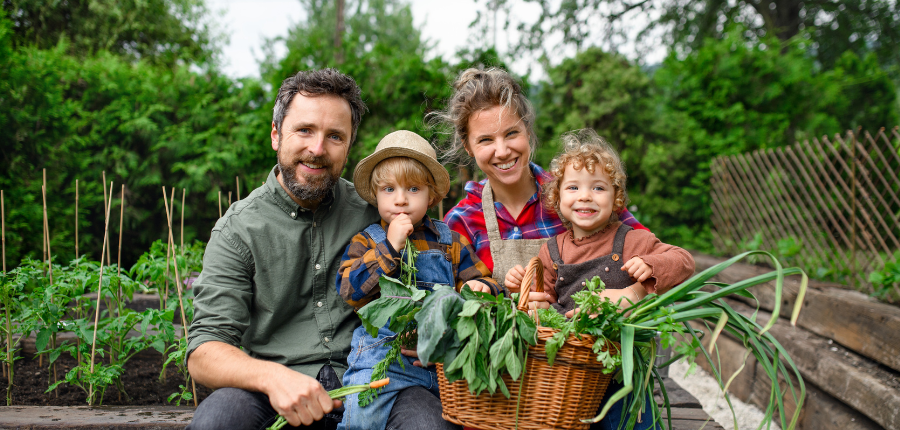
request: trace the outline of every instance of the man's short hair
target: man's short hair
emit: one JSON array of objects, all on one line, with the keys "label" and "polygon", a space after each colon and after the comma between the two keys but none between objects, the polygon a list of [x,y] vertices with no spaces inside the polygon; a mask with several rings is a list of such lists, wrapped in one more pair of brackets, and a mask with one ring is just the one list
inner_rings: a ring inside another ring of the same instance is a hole
[{"label": "man's short hair", "polygon": [[327,69],[302,71],[284,80],[279,90],[273,111],[273,121],[280,138],[283,122],[293,98],[298,93],[306,96],[333,95],[343,98],[349,103],[351,110],[352,132],[350,141],[351,145],[355,141],[359,124],[363,114],[367,109],[361,98],[361,91],[354,79],[332,68]]}]

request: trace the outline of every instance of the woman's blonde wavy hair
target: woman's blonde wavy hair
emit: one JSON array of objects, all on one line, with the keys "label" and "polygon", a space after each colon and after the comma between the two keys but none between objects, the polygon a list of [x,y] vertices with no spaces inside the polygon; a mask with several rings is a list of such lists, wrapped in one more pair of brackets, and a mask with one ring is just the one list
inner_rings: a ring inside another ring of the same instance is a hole
[{"label": "woman's blonde wavy hair", "polygon": [[572,228],[571,222],[563,217],[559,207],[560,195],[560,188],[566,167],[570,165],[576,170],[586,169],[593,174],[598,167],[603,168],[610,178],[615,189],[613,210],[608,223],[618,221],[618,213],[625,208],[628,200],[626,189],[626,174],[624,166],[618,154],[612,146],[592,129],[583,129],[565,133],[560,137],[565,151],[552,160],[549,171],[553,178],[550,182],[544,183],[543,190],[545,196],[544,203],[547,208],[555,211],[568,229]]},{"label": "woman's blonde wavy hair", "polygon": [[453,84],[454,92],[448,101],[446,109],[429,113],[427,119],[430,126],[452,136],[449,143],[442,151],[442,160],[456,162],[460,164],[467,164],[473,159],[467,156],[466,147],[469,134],[469,119],[475,113],[497,106],[501,106],[515,113],[523,122],[527,130],[531,157],[534,154],[537,142],[534,131],[535,111],[525,95],[522,87],[516,79],[505,70],[497,68],[482,69],[470,68],[461,72]]}]

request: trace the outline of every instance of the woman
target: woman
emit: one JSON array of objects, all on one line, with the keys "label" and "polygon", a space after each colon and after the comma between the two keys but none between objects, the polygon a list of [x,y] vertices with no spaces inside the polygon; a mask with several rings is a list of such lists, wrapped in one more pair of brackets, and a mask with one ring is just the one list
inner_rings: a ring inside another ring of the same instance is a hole
[{"label": "woman", "polygon": [[[502,283],[510,267],[526,264],[531,257],[537,256],[540,247],[547,239],[565,231],[565,227],[555,212],[544,207],[541,198],[540,187],[548,178],[543,169],[529,161],[537,143],[533,128],[535,116],[534,110],[514,78],[505,71],[498,69],[481,70],[469,69],[461,73],[454,85],[455,91],[448,104],[447,110],[436,115],[436,119],[453,128],[452,142],[447,155],[452,158],[466,153],[488,177],[480,182],[469,181],[465,187],[467,196],[446,214],[444,221],[454,230],[466,237],[473,245],[479,258],[492,269],[493,277]],[[619,217],[622,222],[635,228],[647,230],[624,208]]]},{"label": "woman", "polygon": [[[547,210],[542,201],[541,184],[550,179],[541,168],[530,161],[537,143],[533,128],[535,114],[519,83],[507,72],[499,69],[480,70],[469,69],[461,73],[454,85],[455,90],[446,111],[435,114],[433,118],[453,128],[452,141],[447,153],[452,157],[467,154],[485,174],[486,179],[479,182],[469,181],[464,188],[468,195],[446,214],[444,220],[450,228],[464,236],[472,243],[479,258],[492,269],[493,277],[502,284],[511,268],[524,265],[539,252],[541,245],[550,238],[566,230],[555,211]],[[604,419],[590,429],[616,429],[622,417],[624,400],[615,404]],[[638,229],[646,229],[624,208],[618,218],[624,223]],[[652,416],[648,408],[634,429],[651,429]],[[532,293],[531,297],[542,307],[549,307],[550,295]],[[611,383],[602,404],[622,385]]]}]

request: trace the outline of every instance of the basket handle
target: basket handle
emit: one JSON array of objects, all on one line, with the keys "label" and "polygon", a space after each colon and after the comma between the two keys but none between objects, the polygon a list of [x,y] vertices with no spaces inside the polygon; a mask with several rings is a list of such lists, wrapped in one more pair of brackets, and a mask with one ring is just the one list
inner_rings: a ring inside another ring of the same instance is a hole
[{"label": "basket handle", "polygon": [[528,311],[528,300],[532,283],[536,283],[536,292],[540,293],[544,292],[543,279],[543,266],[539,257],[534,257],[530,259],[521,283],[518,309],[524,311]]}]

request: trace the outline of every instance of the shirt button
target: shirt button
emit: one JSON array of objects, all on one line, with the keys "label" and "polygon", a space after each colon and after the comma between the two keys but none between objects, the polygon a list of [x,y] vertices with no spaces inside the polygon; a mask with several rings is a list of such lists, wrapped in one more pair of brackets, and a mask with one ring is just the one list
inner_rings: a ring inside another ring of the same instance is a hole
[{"label": "shirt button", "polygon": [[321,265],[320,267],[320,264],[316,264],[315,267],[316,270],[320,269]]},{"label": "shirt button", "polygon": [[290,216],[293,218],[294,217],[296,217],[296,213],[295,212],[291,212]]},{"label": "shirt button", "polygon": [[331,340],[327,337],[324,337],[324,340],[326,343],[330,341]]},{"label": "shirt button", "polygon": [[320,307],[324,306],[323,305],[323,304],[320,300],[318,303],[317,301],[317,306]]}]

